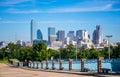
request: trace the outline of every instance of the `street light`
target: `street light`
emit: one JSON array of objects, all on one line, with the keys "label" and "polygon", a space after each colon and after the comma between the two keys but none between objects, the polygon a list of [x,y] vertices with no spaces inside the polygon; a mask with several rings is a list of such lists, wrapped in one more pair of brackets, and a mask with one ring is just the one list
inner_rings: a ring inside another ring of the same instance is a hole
[{"label": "street light", "polygon": [[110,37],[111,39],[112,35],[106,35],[106,36],[108,39],[108,48],[109,46],[108,52],[108,56],[110,60]]}]

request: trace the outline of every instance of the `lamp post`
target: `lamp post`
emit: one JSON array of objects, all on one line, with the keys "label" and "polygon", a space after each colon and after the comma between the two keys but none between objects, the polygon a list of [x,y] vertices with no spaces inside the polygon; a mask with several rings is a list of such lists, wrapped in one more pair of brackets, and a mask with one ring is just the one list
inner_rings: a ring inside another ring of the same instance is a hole
[{"label": "lamp post", "polygon": [[108,48],[109,46],[108,51],[108,56],[110,60],[110,37],[111,39],[112,35],[106,35],[106,36],[108,39]]}]

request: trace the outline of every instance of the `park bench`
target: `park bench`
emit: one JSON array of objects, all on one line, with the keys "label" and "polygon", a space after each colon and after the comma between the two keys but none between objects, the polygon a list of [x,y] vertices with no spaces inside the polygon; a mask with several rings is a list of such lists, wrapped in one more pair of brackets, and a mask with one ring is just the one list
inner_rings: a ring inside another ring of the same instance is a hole
[{"label": "park bench", "polygon": [[59,69],[62,70],[65,68],[63,67],[61,68]]},{"label": "park bench", "polygon": [[106,68],[102,68],[102,71],[103,73],[107,73],[111,70],[107,68]]},{"label": "park bench", "polygon": [[91,70],[88,68],[84,68],[84,72],[87,72]]}]

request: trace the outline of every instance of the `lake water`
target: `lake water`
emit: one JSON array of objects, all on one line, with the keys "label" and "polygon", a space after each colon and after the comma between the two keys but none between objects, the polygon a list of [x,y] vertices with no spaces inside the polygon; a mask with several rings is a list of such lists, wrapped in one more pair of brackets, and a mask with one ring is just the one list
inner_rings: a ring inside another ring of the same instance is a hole
[{"label": "lake water", "polygon": [[[107,68],[112,70],[110,71],[120,72],[120,59],[109,59],[111,60],[107,59],[103,59],[105,60],[102,60],[102,68]],[[90,60],[85,60],[85,68],[88,68],[93,71],[97,71],[97,59],[88,59]],[[72,64],[72,69],[75,70],[80,71],[81,69],[81,64],[80,60],[78,61],[73,61]],[[69,61],[64,61],[62,62],[62,66],[63,66],[65,70],[69,70]],[[55,64],[54,65],[56,69],[59,69],[59,62],[55,61]],[[50,61],[48,61],[48,65],[49,69],[52,69],[52,62]],[[46,63],[44,60],[43,65],[44,70],[46,67]],[[39,61],[39,66],[38,67],[41,68],[41,64]],[[37,67],[37,66],[36,62],[34,67]],[[32,65],[33,67],[33,64]]]}]

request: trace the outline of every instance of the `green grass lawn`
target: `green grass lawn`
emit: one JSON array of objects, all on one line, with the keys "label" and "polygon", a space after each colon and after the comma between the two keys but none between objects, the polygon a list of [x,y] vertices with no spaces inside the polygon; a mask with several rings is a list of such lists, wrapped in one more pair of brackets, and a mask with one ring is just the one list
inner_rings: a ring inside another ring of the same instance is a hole
[{"label": "green grass lawn", "polygon": [[8,59],[6,58],[2,58],[4,59],[0,59],[0,63],[8,63]]}]

